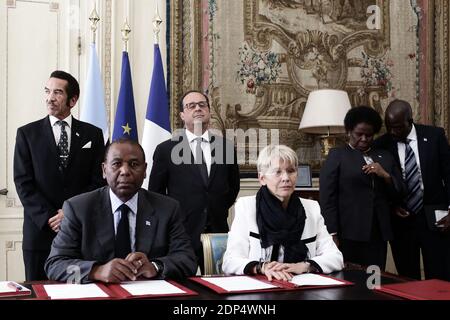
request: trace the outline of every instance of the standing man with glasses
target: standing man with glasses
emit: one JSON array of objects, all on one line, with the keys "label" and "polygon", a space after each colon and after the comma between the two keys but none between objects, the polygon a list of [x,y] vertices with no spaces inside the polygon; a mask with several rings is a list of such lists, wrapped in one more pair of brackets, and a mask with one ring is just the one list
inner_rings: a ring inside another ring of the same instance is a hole
[{"label": "standing man with glasses", "polygon": [[59,70],[52,73],[44,89],[48,115],[42,119],[18,128],[14,156],[14,180],[18,195],[24,208],[23,239],[23,256],[27,281],[42,280],[47,279],[44,269],[44,264],[49,254],[52,241],[59,229],[64,216],[62,205],[65,200],[75,195],[95,189],[105,184],[100,170],[105,148],[101,129],[76,119],[71,114],[71,110],[75,105],[79,97],[80,91],[78,82],[71,74]]},{"label": "standing man with glasses", "polygon": [[[393,220],[394,241],[391,242],[393,256],[398,273],[401,275],[416,279],[421,279],[420,264],[420,250],[422,254],[425,274],[426,279],[436,278],[450,281],[450,217],[448,213],[450,209],[450,157],[448,141],[442,128],[417,124],[413,122],[412,108],[408,102],[401,100],[394,100],[387,108],[385,114],[385,122],[388,133],[376,140],[374,144],[390,151],[393,155],[402,171],[407,191],[407,195],[395,209]],[[444,217],[435,219],[435,209],[439,209],[448,214]]]},{"label": "standing man with glasses", "polygon": [[200,235],[204,233],[223,233],[229,230],[227,222],[228,210],[234,203],[240,188],[240,180],[236,154],[233,144],[222,137],[213,134],[208,130],[211,117],[209,101],[207,96],[198,91],[189,91],[184,94],[180,102],[180,116],[186,128],[179,134],[175,134],[172,138],[158,145],[154,153],[153,160],[154,161],[149,180],[149,190],[165,194],[179,201],[182,209],[184,226],[191,238],[192,244],[199,261],[199,265],[203,269],[203,256]]}]

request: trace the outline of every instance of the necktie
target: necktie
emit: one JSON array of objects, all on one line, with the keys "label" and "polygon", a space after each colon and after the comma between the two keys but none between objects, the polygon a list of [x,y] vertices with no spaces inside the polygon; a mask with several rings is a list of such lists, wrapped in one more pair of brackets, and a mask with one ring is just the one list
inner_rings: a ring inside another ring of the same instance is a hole
[{"label": "necktie", "polygon": [[272,250],[271,256],[271,260],[269,261],[278,261],[278,259],[280,248],[280,244],[274,244]]},{"label": "necktie", "polygon": [[419,169],[418,168],[414,152],[409,144],[411,140],[408,139],[405,145],[405,182],[407,186],[408,193],[406,201],[406,205],[408,210],[412,213],[416,214],[422,209],[423,203],[423,192],[420,185],[421,185]]},{"label": "necktie", "polygon": [[195,139],[196,140],[195,159],[195,164],[198,165],[199,170],[205,185],[208,183],[208,174],[207,170],[206,163],[203,156],[203,151],[201,147],[201,143],[203,140],[202,136]]},{"label": "necktie", "polygon": [[117,230],[115,242],[115,257],[124,259],[131,251],[131,245],[129,229],[129,222],[128,217],[129,207],[123,203],[119,208],[121,212],[121,218],[117,227]]},{"label": "necktie", "polygon": [[57,148],[58,146],[58,157],[59,155],[58,162],[60,171],[63,171],[67,166],[69,153],[68,148],[68,136],[65,128],[68,124],[64,121],[58,120],[57,124],[61,126],[61,130],[59,142]]}]

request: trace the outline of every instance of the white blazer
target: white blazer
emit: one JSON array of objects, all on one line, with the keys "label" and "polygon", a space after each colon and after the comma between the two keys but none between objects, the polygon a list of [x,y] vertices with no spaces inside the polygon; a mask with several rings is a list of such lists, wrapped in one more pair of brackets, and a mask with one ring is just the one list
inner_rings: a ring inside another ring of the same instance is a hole
[{"label": "white blazer", "polygon": [[[256,196],[247,196],[238,199],[235,206],[235,216],[230,230],[228,234],[227,247],[224,255],[222,268],[225,274],[235,274],[239,275],[243,274],[245,266],[252,261],[269,261],[271,255],[272,247],[262,249],[259,237],[259,231],[256,220]],[[307,259],[312,260],[318,264],[324,273],[329,273],[340,270],[344,267],[342,254],[335,244],[324,223],[324,220],[320,212],[320,207],[317,201],[300,198],[306,213],[306,219],[304,229],[301,238],[305,243],[308,249],[308,254]],[[280,247],[280,258],[284,248]]]}]

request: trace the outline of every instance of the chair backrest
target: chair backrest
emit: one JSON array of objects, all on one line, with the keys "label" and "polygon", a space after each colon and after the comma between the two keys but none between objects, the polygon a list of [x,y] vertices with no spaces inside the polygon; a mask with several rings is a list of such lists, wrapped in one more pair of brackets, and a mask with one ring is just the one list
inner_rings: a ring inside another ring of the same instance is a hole
[{"label": "chair backrest", "polygon": [[228,234],[226,233],[208,233],[201,235],[201,240],[203,248],[204,260],[204,272],[206,275],[221,274],[223,273],[222,268],[223,256],[226,249]]}]

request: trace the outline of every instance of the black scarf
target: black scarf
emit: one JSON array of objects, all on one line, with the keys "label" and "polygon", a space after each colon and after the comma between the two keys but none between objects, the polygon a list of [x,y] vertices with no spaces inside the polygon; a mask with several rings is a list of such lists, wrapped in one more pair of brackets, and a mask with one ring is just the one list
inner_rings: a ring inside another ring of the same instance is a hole
[{"label": "black scarf", "polygon": [[263,248],[280,245],[284,246],[284,263],[294,263],[306,260],[308,250],[305,244],[301,241],[301,237],[305,224],[306,217],[305,210],[298,197],[291,196],[286,210],[283,209],[282,202],[271,193],[266,186],[262,186],[256,196],[256,218],[261,240],[261,244]]}]

